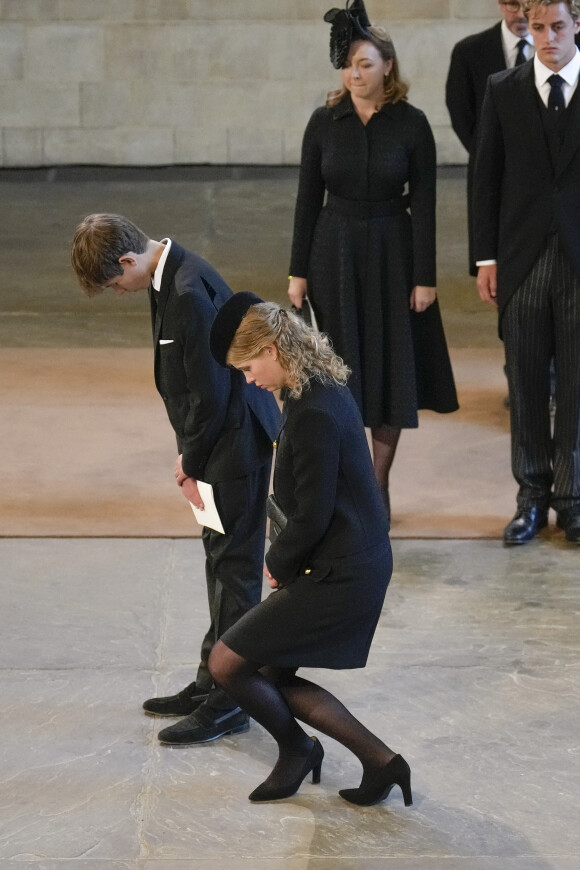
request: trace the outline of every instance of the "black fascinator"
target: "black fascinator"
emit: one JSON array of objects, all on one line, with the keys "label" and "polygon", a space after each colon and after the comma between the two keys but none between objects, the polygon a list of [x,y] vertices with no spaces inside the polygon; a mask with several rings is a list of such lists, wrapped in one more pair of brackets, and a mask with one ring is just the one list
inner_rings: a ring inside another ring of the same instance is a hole
[{"label": "black fascinator", "polygon": [[367,29],[371,26],[366,11],[363,0],[347,0],[346,6],[344,10],[333,8],[324,15],[324,20],[331,24],[330,43],[330,58],[333,66],[337,69],[344,67],[351,43],[358,39],[368,39],[370,35]]}]

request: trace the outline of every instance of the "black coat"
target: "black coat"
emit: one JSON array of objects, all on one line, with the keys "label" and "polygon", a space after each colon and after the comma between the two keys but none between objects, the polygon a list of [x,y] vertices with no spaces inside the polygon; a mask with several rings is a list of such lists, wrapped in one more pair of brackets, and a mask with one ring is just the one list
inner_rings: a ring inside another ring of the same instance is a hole
[{"label": "black coat", "polygon": [[567,110],[565,133],[555,166],[553,164],[541,114],[543,107],[534,82],[534,64],[531,60],[521,66],[492,76],[488,83],[479,129],[474,176],[475,255],[477,260],[495,259],[498,263],[498,303],[501,316],[509,299],[528,274],[552,230],[557,229],[576,273],[580,274],[580,89],[576,89]]},{"label": "black coat", "polygon": [[446,102],[454,131],[469,154],[467,174],[467,200],[468,216],[469,272],[473,275],[477,274],[473,249],[473,225],[472,202],[473,171],[476,136],[488,78],[492,74],[506,69],[501,32],[501,21],[491,28],[463,39],[456,44],[453,50],[446,85]]},{"label": "black coat", "polygon": [[160,291],[150,290],[155,358],[155,382],[176,435],[178,451],[183,454],[182,465],[186,475],[212,483],[241,477],[267,462],[280,425],[280,414],[273,396],[245,383],[244,375],[232,369],[225,369],[214,360],[209,348],[209,333],[217,310],[233,293],[209,263],[173,242],[164,267]]},{"label": "black coat", "polygon": [[312,382],[299,399],[285,399],[285,419],[275,463],[274,492],[289,521],[272,545],[265,559],[270,571],[281,587],[242,617],[222,638],[225,644],[246,659],[268,665],[295,668],[300,667],[353,668],[364,667],[392,571],[392,558],[388,534],[388,522],[374,473],[361,417],[348,388]]},{"label": "black coat", "polygon": [[446,86],[446,103],[454,131],[467,151],[471,154],[475,143],[477,125],[481,113],[488,77],[492,74],[506,69],[501,33],[501,21],[493,27],[460,40],[453,48]]},{"label": "black coat", "polygon": [[288,520],[286,527],[272,545],[266,557],[268,567],[274,577],[284,584],[308,569],[313,581],[341,574],[341,565],[351,557],[354,561],[349,567],[349,574],[362,553],[380,544],[388,544],[388,521],[374,473],[368,445],[359,411],[348,388],[311,381],[299,399],[286,398],[284,421],[277,452],[274,476],[274,493]]}]

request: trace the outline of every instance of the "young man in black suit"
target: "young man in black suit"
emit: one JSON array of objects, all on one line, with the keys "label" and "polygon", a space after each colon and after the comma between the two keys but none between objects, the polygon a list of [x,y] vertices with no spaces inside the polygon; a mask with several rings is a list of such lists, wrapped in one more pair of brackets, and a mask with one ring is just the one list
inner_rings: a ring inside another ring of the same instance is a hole
[{"label": "young man in black suit", "polygon": [[[559,524],[570,542],[580,543],[580,95],[579,91],[580,55],[574,40],[579,30],[580,0],[526,0],[525,8],[537,53],[532,61],[489,78],[479,128],[474,175],[475,254],[478,265],[477,285],[481,300],[499,308],[499,328],[505,344],[511,415],[512,471],[519,485],[516,514],[503,533],[506,544],[525,544],[546,524],[549,505],[557,511]],[[556,410],[553,438],[550,429],[549,402],[549,364],[554,355],[556,370]]]},{"label": "young man in black suit", "polygon": [[202,537],[206,558],[206,577],[211,623],[203,642],[196,680],[176,695],[150,699],[142,705],[149,714],[186,717],[159,733],[161,742],[173,744],[203,743],[229,733],[247,731],[250,718],[220,689],[214,686],[206,663],[216,640],[261,598],[265,533],[265,507],[269,483],[273,441],[279,433],[280,415],[273,395],[246,384],[241,373],[217,365],[209,350],[209,333],[218,309],[233,293],[211,265],[169,239],[154,242],[126,217],[109,214],[89,215],[77,228],[72,246],[72,263],[81,286],[90,297],[108,288],[119,294],[143,290],[149,291],[153,332],[155,382],[176,435],[178,454],[174,476],[185,497],[197,507],[204,507],[197,485],[198,479],[212,484],[225,535],[204,527]]},{"label": "young man in black suit", "polygon": [[460,40],[453,48],[446,86],[446,102],[454,131],[469,154],[467,195],[468,204],[469,270],[474,277],[477,273],[473,253],[473,223],[471,209],[474,155],[477,125],[479,121],[488,77],[492,74],[520,64],[531,58],[534,52],[533,41],[528,29],[528,23],[523,11],[523,3],[518,0],[499,0],[498,6],[503,18],[493,27]]}]

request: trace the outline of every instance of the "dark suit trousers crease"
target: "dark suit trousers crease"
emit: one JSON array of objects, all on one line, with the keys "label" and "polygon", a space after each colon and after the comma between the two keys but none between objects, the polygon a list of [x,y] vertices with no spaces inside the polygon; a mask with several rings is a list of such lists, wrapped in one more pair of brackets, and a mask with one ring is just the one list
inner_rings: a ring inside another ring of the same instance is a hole
[{"label": "dark suit trousers crease", "polygon": [[[579,428],[580,402],[580,278],[574,273],[568,257],[559,244],[558,235],[553,233],[527,276],[508,302],[502,320],[510,398],[512,470],[519,487],[518,506],[525,509],[533,505],[551,506],[558,511],[567,508],[580,509],[580,451]],[[550,360],[554,355],[556,379],[556,410],[553,438],[551,434],[549,407],[550,383]]]},{"label": "dark suit trousers crease", "polygon": [[206,581],[211,624],[202,643],[200,663],[196,677],[196,686],[211,692],[207,703],[212,707],[221,710],[233,709],[238,705],[219,687],[212,688],[213,682],[207,664],[211,650],[217,639],[245,613],[260,602],[263,576],[266,514],[265,510],[270,478],[270,463],[243,477],[214,484],[214,497],[227,534],[223,535],[207,528],[203,528],[202,537],[206,558]]}]

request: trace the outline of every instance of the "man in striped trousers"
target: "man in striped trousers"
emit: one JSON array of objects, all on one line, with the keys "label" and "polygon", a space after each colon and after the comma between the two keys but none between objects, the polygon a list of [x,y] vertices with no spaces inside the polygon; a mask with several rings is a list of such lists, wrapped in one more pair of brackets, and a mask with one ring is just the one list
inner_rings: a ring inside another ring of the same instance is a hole
[{"label": "man in striped trousers", "polygon": [[[580,545],[580,87],[580,54],[574,42],[580,27],[580,0],[525,0],[524,8],[537,51],[534,58],[516,68],[489,77],[479,130],[474,173],[474,207],[475,255],[478,268],[477,287],[482,300],[499,308],[499,331],[505,345],[510,401],[512,456],[512,471],[519,486],[516,514],[504,531],[505,544],[527,544],[547,522],[548,507],[552,506],[568,541]],[[553,354],[556,368],[556,414],[552,436],[549,409],[549,365]]]}]

